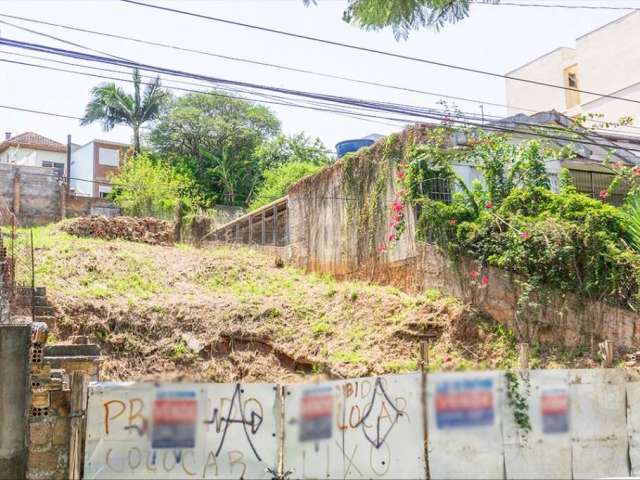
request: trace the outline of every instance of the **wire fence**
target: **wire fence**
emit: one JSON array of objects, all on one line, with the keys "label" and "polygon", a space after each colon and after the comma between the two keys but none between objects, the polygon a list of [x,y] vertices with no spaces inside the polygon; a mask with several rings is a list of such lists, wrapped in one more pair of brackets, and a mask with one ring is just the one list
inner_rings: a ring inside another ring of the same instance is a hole
[{"label": "wire fence", "polygon": [[12,210],[0,197],[0,323],[5,323],[16,320],[18,316],[34,319],[35,290],[35,259],[33,239],[33,231],[21,226]]}]

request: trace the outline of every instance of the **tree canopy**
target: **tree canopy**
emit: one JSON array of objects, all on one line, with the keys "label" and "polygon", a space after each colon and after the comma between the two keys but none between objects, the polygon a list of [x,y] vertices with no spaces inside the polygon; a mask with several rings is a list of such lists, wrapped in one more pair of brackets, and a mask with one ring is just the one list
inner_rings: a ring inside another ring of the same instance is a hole
[{"label": "tree canopy", "polygon": [[158,118],[163,108],[169,101],[170,95],[166,90],[162,89],[159,76],[149,83],[141,94],[141,77],[138,69],[133,70],[133,81],[134,91],[133,95],[128,93],[121,87],[112,82],[99,85],[93,88],[91,92],[91,99],[87,105],[85,114],[81,120],[81,125],[86,125],[97,121],[101,121],[106,132],[120,124],[129,125],[133,130],[133,136],[134,148],[137,153],[141,152],[140,131],[142,125]]},{"label": "tree canopy", "polygon": [[[425,27],[433,28],[437,31],[448,24],[456,22],[468,17],[471,0],[349,0],[348,6],[343,13],[343,20],[366,30],[379,30],[387,27],[391,27],[396,38],[407,38],[410,32]],[[302,0],[307,4],[316,3],[316,0]],[[489,3],[496,3],[500,0],[483,0]]]},{"label": "tree canopy", "polygon": [[191,173],[206,199],[211,203],[220,202],[231,205],[245,205],[260,177],[260,169],[253,160],[253,154],[256,148],[280,132],[280,122],[270,110],[246,100],[215,91],[205,93],[193,93],[177,98],[172,104],[167,114],[159,122],[150,134],[150,141],[157,151],[168,156],[174,165]]}]

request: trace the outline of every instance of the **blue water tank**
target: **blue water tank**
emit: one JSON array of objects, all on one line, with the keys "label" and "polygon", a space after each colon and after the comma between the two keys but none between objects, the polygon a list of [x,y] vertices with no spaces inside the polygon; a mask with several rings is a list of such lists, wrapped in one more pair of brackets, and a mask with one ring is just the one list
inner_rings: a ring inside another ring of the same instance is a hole
[{"label": "blue water tank", "polygon": [[360,139],[355,139],[342,141],[336,144],[336,149],[338,158],[340,158],[346,154],[352,152],[359,150],[360,148],[367,147],[375,143],[375,139],[364,138]]}]

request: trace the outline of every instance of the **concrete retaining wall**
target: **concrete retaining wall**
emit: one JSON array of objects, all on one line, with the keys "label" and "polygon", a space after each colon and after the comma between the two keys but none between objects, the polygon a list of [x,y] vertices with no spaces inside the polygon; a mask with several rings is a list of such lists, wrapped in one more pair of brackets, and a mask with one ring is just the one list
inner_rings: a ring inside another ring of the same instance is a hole
[{"label": "concrete retaining wall", "polygon": [[29,351],[31,343],[31,331],[29,325],[0,325],[0,471],[0,475],[4,478],[24,478],[27,464],[26,433],[28,396],[29,362]]},{"label": "concrete retaining wall", "polygon": [[[640,344],[640,315],[628,310],[612,306],[594,299],[585,299],[555,291],[533,292],[531,301],[540,305],[536,308],[524,307],[518,302],[522,294],[518,278],[512,273],[491,267],[483,267],[470,260],[451,261],[439,252],[437,247],[415,241],[416,223],[413,207],[405,207],[406,229],[397,243],[388,244],[388,227],[392,215],[391,208],[385,208],[383,216],[374,226],[364,231],[348,209],[358,208],[358,204],[349,203],[349,193],[344,190],[344,175],[342,162],[332,167],[293,186],[288,192],[289,234],[290,241],[285,258],[296,265],[311,271],[330,273],[338,277],[375,281],[415,291],[437,288],[444,294],[455,296],[474,305],[497,321],[512,328],[521,340],[554,346],[591,347],[597,342],[608,339],[625,348],[637,348]],[[390,175],[382,195],[386,205],[390,205],[396,195],[395,175]],[[477,271],[489,281],[483,286],[471,278],[471,271]],[[370,201],[370,194],[366,191],[358,203]],[[375,246],[386,243],[386,250],[380,253]]]}]

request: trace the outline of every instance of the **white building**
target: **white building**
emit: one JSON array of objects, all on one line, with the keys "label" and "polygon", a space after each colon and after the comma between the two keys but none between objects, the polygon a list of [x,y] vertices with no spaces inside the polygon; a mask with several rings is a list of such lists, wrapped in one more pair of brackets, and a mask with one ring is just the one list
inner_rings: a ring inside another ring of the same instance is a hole
[{"label": "white building", "polygon": [[102,140],[93,140],[87,144],[73,148],[71,156],[71,164],[70,187],[76,194],[95,197],[106,197],[111,190],[110,178],[118,169],[130,145],[121,143]]},{"label": "white building", "polygon": [[[640,104],[606,97],[602,95],[621,97],[640,101],[640,11],[635,11],[576,39],[575,46],[558,48],[511,71],[507,75],[601,94],[596,95],[511,80],[506,80],[506,95],[509,114],[540,112],[554,109],[571,117],[580,114],[603,114],[605,120],[614,122],[625,116],[634,117],[634,127],[640,126]],[[636,128],[616,127],[628,133],[638,135],[640,131]]]},{"label": "white building", "polygon": [[26,132],[12,137],[10,133],[5,133],[5,139],[0,145],[0,163],[5,163],[19,165],[46,167],[54,167],[60,176],[64,176],[66,165],[66,155],[67,147],[63,144],[33,132]]}]

